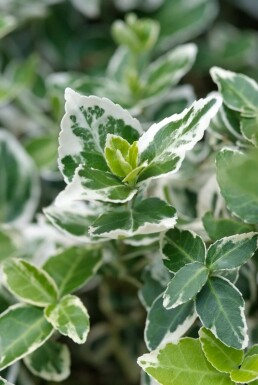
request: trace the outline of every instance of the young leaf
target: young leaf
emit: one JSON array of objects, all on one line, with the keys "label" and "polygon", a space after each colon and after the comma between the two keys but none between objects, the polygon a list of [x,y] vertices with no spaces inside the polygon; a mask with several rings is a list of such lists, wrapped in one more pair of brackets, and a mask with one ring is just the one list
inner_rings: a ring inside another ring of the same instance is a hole
[{"label": "young leaf", "polygon": [[43,268],[54,280],[59,290],[60,296],[62,296],[70,293],[81,287],[97,270],[101,262],[102,255],[100,249],[88,249],[81,247],[71,247],[48,259]]},{"label": "young leaf", "polygon": [[185,45],[179,46],[171,51],[162,56],[155,61],[151,63],[147,69],[144,74],[144,80],[146,84],[146,97],[154,96],[161,92],[166,90],[170,87],[178,83],[181,78],[190,70],[194,62],[196,57],[197,49],[196,45],[192,44],[187,44]]},{"label": "young leaf", "polygon": [[157,124],[152,125],[139,139],[139,163],[148,162],[148,166],[140,173],[138,181],[143,181],[148,179],[157,178],[164,175],[175,173],[179,168],[185,156],[185,153],[193,148],[196,143],[203,137],[204,132],[209,125],[210,121],[218,111],[221,103],[221,99],[216,97],[209,97],[194,102],[190,108],[184,110],[181,114],[176,114],[163,120]]},{"label": "young leaf", "polygon": [[164,345],[169,342],[175,342],[179,340],[186,332],[192,325],[196,318],[195,308],[193,302],[189,302],[181,305],[174,309],[167,310],[163,306],[163,295],[160,295],[153,303],[148,313],[145,328],[144,335],[146,344],[149,350],[152,350]]},{"label": "young leaf", "polygon": [[21,225],[31,220],[38,203],[39,195],[39,180],[36,168],[31,159],[24,150],[17,140],[11,134],[4,130],[0,130],[0,163],[1,167],[0,178],[0,222],[12,223],[17,225]]},{"label": "young leaf", "polygon": [[200,340],[202,347],[202,349],[207,359],[214,368],[221,372],[230,373],[234,369],[238,368],[242,362],[244,357],[244,351],[232,348],[224,344],[218,339],[214,335],[211,331],[203,327],[199,331]]},{"label": "young leaf", "polygon": [[163,201],[157,198],[147,198],[137,203],[132,207],[124,207],[114,208],[113,210],[101,215],[92,225],[90,228],[90,234],[93,235],[115,239],[134,236],[140,234],[149,234],[163,231],[174,226],[177,218],[175,209],[167,204]]},{"label": "young leaf", "polygon": [[56,301],[58,297],[58,290],[56,285],[52,278],[43,270],[22,259],[9,259],[4,262],[3,269],[4,282],[8,289],[17,297],[27,303],[37,306],[44,307],[51,303]]},{"label": "young leaf", "polygon": [[162,385],[179,385],[191,383],[197,385],[202,385],[206,384],[213,385],[234,385],[227,374],[217,371],[207,360],[201,348],[200,340],[196,339],[188,338],[184,338],[175,344],[170,343],[159,350],[155,350],[138,358],[138,363],[142,368],[146,372],[149,374]]},{"label": "young leaf", "polygon": [[131,144],[138,139],[141,132],[141,128],[140,123],[129,114],[126,110],[106,99],[93,96],[82,96],[71,89],[67,88],[65,92],[66,103],[65,108],[66,113],[63,118],[61,125],[61,131],[59,139],[60,146],[59,149],[59,167],[64,176],[66,183],[71,182],[76,169],[80,164],[84,164],[91,168],[103,171],[108,171],[108,167],[105,160],[104,153],[104,149],[106,142],[106,138],[108,134],[114,134],[123,137]]},{"label": "young leaf", "polygon": [[220,277],[210,277],[208,281],[202,290],[197,296],[196,301],[196,310],[199,317],[204,326],[209,330],[226,345],[238,349],[243,349],[247,346],[248,342],[247,327],[244,312],[244,301],[241,294],[235,286],[224,278]]},{"label": "young leaf", "polygon": [[71,201],[82,200],[93,201],[93,202],[97,200],[105,202],[124,203],[132,199],[135,194],[136,194],[137,190],[129,186],[122,183],[121,179],[109,172],[106,172],[90,168],[86,165],[80,165],[75,171],[73,179],[59,195],[56,199],[56,204],[61,205],[71,204]]},{"label": "young leaf", "polygon": [[224,149],[219,152],[216,157],[217,179],[223,196],[230,211],[246,222],[252,224],[258,223],[258,184],[256,179],[257,177],[258,155],[258,150],[249,151],[247,154],[239,151],[228,149]]},{"label": "young leaf", "polygon": [[164,299],[163,304],[166,309],[172,309],[192,299],[200,291],[207,281],[209,272],[206,266],[198,262],[194,262],[184,266],[177,272],[168,285],[166,290],[164,294]]},{"label": "young leaf", "polygon": [[222,94],[224,103],[231,109],[240,112],[242,116],[247,117],[255,117],[258,113],[258,84],[252,79],[245,75],[239,74],[216,67],[213,67],[210,72],[213,80],[218,86],[219,90]]},{"label": "young leaf", "polygon": [[236,369],[231,372],[230,376],[233,381],[241,384],[252,383],[253,381],[258,379],[258,354],[254,354],[249,356],[245,358],[240,368]]},{"label": "young leaf", "polygon": [[234,219],[228,218],[214,218],[211,212],[207,212],[202,219],[204,227],[209,236],[211,240],[215,241],[222,238],[237,234],[246,233],[252,231],[252,226]]},{"label": "young leaf", "polygon": [[233,269],[240,266],[253,256],[258,247],[258,233],[251,232],[249,233],[239,234],[228,237],[223,238],[217,241],[210,246],[207,252],[206,264],[212,271],[218,270],[229,269]]},{"label": "young leaf", "polygon": [[70,374],[70,353],[67,346],[63,344],[53,341],[47,341],[47,342],[31,354],[24,358],[24,362],[29,370],[35,375],[47,381],[54,381],[59,382],[65,380]]},{"label": "young leaf", "polygon": [[58,304],[49,305],[45,310],[45,314],[46,318],[53,326],[57,330],[62,334],[69,337],[76,343],[81,344],[86,341],[89,330],[89,316],[87,311],[80,299],[77,297],[72,295],[68,295],[63,297]]},{"label": "young leaf", "polygon": [[51,325],[45,320],[42,309],[35,307],[19,304],[8,308],[5,312],[0,315],[0,362],[0,368],[1,370],[27,355],[31,353],[39,347],[51,336],[53,329]]},{"label": "young leaf", "polygon": [[174,228],[165,233],[161,240],[161,246],[164,264],[170,271],[175,272],[179,270],[185,265],[196,261],[201,263],[205,263],[206,248],[204,243],[201,237],[189,231],[185,230],[181,230]]}]

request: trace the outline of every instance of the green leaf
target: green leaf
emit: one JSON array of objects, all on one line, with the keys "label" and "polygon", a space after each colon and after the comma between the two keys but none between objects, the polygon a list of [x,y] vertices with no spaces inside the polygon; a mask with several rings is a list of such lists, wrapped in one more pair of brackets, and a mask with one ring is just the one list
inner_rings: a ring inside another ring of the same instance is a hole
[{"label": "green leaf", "polygon": [[258,112],[258,84],[252,79],[245,75],[239,74],[229,71],[227,71],[217,67],[213,67],[210,72],[213,80],[218,86],[219,90],[222,94],[224,103],[231,109],[240,112],[242,116],[247,117],[253,117],[257,116]]},{"label": "green leaf", "polygon": [[180,43],[191,40],[207,28],[217,16],[218,10],[217,2],[212,0],[209,1],[205,0],[198,0],[198,2],[190,2],[187,0],[165,0],[163,6],[153,15],[160,23],[161,28],[160,33],[161,36],[160,43],[161,48],[166,49],[171,46]]},{"label": "green leaf", "polygon": [[138,364],[149,374],[162,385],[183,385],[191,383],[197,385],[202,385],[206,384],[213,385],[234,385],[227,374],[218,372],[207,360],[201,348],[200,340],[196,339],[188,338],[184,338],[175,344],[170,343],[159,350],[155,350],[138,358]]},{"label": "green leaf", "polygon": [[63,344],[53,341],[47,341],[47,342],[31,354],[24,358],[24,362],[29,370],[35,375],[47,381],[53,381],[60,382],[66,379],[70,374],[70,353],[67,346]]},{"label": "green leaf", "polygon": [[89,235],[89,227],[96,219],[100,213],[100,209],[97,205],[84,204],[80,204],[76,202],[72,204],[63,206],[52,205],[44,209],[44,213],[49,221],[58,229],[65,234],[77,241],[81,241],[89,243],[94,242],[94,238]]},{"label": "green leaf", "polygon": [[198,262],[194,262],[184,266],[177,272],[168,285],[166,290],[164,294],[164,300],[163,304],[166,309],[172,309],[192,299],[202,288],[207,281],[209,272],[207,268],[202,264]]},{"label": "green leaf", "polygon": [[5,222],[20,225],[29,222],[32,218],[38,203],[39,195],[39,180],[35,166],[27,154],[16,139],[11,134],[4,130],[0,130],[0,222]]},{"label": "green leaf", "polygon": [[165,265],[170,271],[175,272],[179,270],[185,265],[196,261],[201,263],[205,263],[206,248],[204,243],[201,237],[189,231],[185,230],[181,230],[174,228],[165,233],[161,240],[161,248],[163,257],[163,261]]},{"label": "green leaf", "polygon": [[72,295],[68,295],[63,297],[58,304],[49,305],[45,310],[45,314],[46,318],[53,326],[57,330],[62,334],[69,337],[76,343],[81,344],[86,341],[89,330],[89,316],[87,311],[80,299],[77,297]]},{"label": "green leaf", "polygon": [[202,327],[199,331],[200,340],[202,347],[202,349],[207,359],[214,368],[221,372],[230,373],[234,369],[238,368],[241,364],[243,360],[244,356],[244,352],[241,350],[235,349],[227,346],[214,336],[214,334],[206,328]]},{"label": "green leaf", "polygon": [[256,345],[251,346],[246,353],[245,356],[246,357],[253,355],[258,354],[258,344],[254,344]]},{"label": "green leaf", "polygon": [[135,194],[136,194],[137,190],[129,186],[122,183],[121,179],[109,172],[102,171],[87,167],[87,165],[80,165],[76,170],[73,179],[59,195],[56,199],[56,203],[59,205],[71,204],[73,200],[77,201],[82,200],[93,201],[97,200],[105,202],[124,203],[132,199]]},{"label": "green leaf", "polygon": [[202,137],[211,120],[217,112],[221,103],[220,99],[216,97],[208,97],[194,102],[189,108],[184,110],[182,113],[173,115],[152,126],[140,137],[138,146],[139,148],[139,163],[148,162],[148,166],[140,173],[138,181],[142,181],[174,173],[179,169],[187,151],[191,150]]},{"label": "green leaf", "polygon": [[90,234],[93,235],[115,239],[134,236],[140,234],[149,234],[163,231],[174,226],[177,218],[175,209],[167,204],[163,201],[157,198],[147,198],[137,203],[132,207],[124,207],[114,208],[113,210],[103,214],[94,222],[90,228]]},{"label": "green leaf", "polygon": [[204,326],[209,330],[226,345],[238,349],[243,349],[247,346],[248,342],[247,327],[244,312],[244,302],[241,294],[235,286],[224,278],[220,277],[210,277],[208,281],[202,290],[197,296],[196,303],[196,310],[199,317]]},{"label": "green leaf", "polygon": [[74,247],[69,248],[54,256],[48,259],[43,268],[54,280],[59,290],[60,296],[68,294],[76,290],[86,283],[92,275],[94,275],[101,263],[102,255],[100,249],[88,249],[81,247]]},{"label": "green leaf", "polygon": [[218,270],[229,269],[233,269],[240,266],[253,256],[258,247],[258,234],[253,232],[248,233],[239,234],[228,237],[223,238],[217,241],[208,248],[207,254],[206,263],[209,268],[214,271]]},{"label": "green leaf", "polygon": [[15,253],[17,249],[12,239],[7,233],[7,232],[0,230],[0,263],[6,259],[10,257]]},{"label": "green leaf", "polygon": [[27,303],[37,306],[44,307],[51,303],[56,301],[58,297],[58,290],[52,278],[43,270],[22,259],[8,259],[3,266],[3,274],[6,287],[17,297]]},{"label": "green leaf", "polygon": [[164,345],[169,342],[174,342],[179,340],[187,331],[192,325],[196,318],[195,308],[193,302],[189,302],[181,305],[174,309],[167,310],[163,306],[163,295],[161,294],[153,303],[148,313],[145,328],[144,335],[146,344],[149,350],[152,350]]},{"label": "green leaf", "polygon": [[204,227],[210,238],[215,241],[222,238],[237,234],[246,233],[252,231],[252,226],[242,222],[229,218],[215,218],[211,212],[207,212],[202,219]]},{"label": "green leaf", "polygon": [[246,222],[252,224],[258,223],[258,185],[256,180],[258,163],[258,150],[249,151],[247,154],[239,151],[228,149],[224,149],[219,152],[216,158],[217,178],[221,191],[222,196],[223,196],[230,211]]},{"label": "green leaf", "polygon": [[65,108],[66,113],[61,124],[61,131],[59,139],[59,167],[67,183],[71,181],[76,169],[80,164],[84,164],[91,168],[103,171],[108,171],[108,167],[105,160],[104,153],[104,149],[107,135],[112,134],[120,136],[127,140],[131,144],[138,139],[142,130],[139,122],[135,119],[124,109],[107,99],[94,96],[82,96],[68,87],[65,92],[66,103]]},{"label": "green leaf", "polygon": [[246,139],[252,143],[257,147],[258,147],[258,112],[257,115],[254,117],[241,117],[241,121],[240,126],[241,131],[245,139]]},{"label": "green leaf", "polygon": [[240,368],[232,371],[230,375],[230,376],[233,381],[241,384],[242,383],[246,384],[258,379],[258,354],[254,354],[245,358]]},{"label": "green leaf", "polygon": [[51,336],[53,329],[51,325],[46,321],[43,314],[43,310],[35,307],[18,304],[8,308],[5,312],[0,315],[0,342],[1,340],[0,349],[0,368],[1,370],[36,350],[38,348]]},{"label": "green leaf", "polygon": [[145,97],[149,97],[154,96],[160,93],[165,91],[172,86],[176,85],[179,81],[191,68],[195,60],[197,49],[196,45],[192,44],[187,44],[178,47],[171,51],[160,57],[149,65],[143,75],[143,79],[146,85],[146,93]]}]

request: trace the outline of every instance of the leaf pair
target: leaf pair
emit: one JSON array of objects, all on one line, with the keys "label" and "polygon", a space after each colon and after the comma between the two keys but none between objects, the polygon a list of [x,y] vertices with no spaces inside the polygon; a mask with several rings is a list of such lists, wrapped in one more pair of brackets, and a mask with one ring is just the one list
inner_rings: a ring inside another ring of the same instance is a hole
[{"label": "leaf pair", "polygon": [[[17,360],[31,353],[43,344],[51,335],[54,329],[67,336],[77,343],[85,343],[89,329],[89,317],[86,309],[78,297],[69,294],[85,283],[96,270],[100,262],[101,256],[98,250],[90,250],[73,247],[64,251],[48,260],[43,268],[39,268],[24,260],[16,259],[8,259],[3,266],[3,272],[5,285],[15,296],[29,305],[18,304],[10,308],[0,316],[1,347],[0,364],[1,370]],[[11,320],[17,325],[13,328],[9,327]]]},{"label": "leaf pair", "polygon": [[246,320],[244,314],[244,302],[241,293],[229,280],[224,277],[225,272],[238,268],[252,257],[258,246],[258,234],[254,233],[249,233],[227,237],[217,241],[209,247],[206,254],[205,245],[200,237],[187,231],[180,232],[177,228],[166,232],[162,241],[162,252],[164,256],[164,264],[175,274],[168,285],[164,295],[164,300],[163,304],[166,309],[173,309],[195,298],[196,310],[198,315],[204,326],[213,331],[218,338],[228,345],[240,349],[246,347],[248,341]]}]

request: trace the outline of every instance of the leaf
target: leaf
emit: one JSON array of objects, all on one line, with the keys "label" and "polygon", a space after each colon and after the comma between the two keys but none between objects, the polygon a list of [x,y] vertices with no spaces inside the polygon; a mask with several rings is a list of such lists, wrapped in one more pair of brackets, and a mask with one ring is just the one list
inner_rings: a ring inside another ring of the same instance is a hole
[{"label": "leaf", "polygon": [[172,86],[176,85],[179,81],[191,68],[195,60],[197,52],[197,48],[195,44],[188,44],[179,46],[171,51],[160,57],[149,65],[143,75],[143,78],[146,84],[146,93],[145,97],[149,97],[154,96],[160,93],[165,91]]},{"label": "leaf", "polygon": [[214,368],[221,372],[230,373],[234,369],[238,368],[241,364],[243,360],[244,356],[244,351],[240,350],[229,347],[224,344],[218,339],[217,339],[211,331],[202,327],[199,331],[200,340],[202,347],[202,349],[207,359]]},{"label": "leaf", "polygon": [[200,292],[200,291],[207,281],[209,272],[207,268],[202,264],[198,262],[194,262],[184,266],[177,272],[168,285],[163,297],[164,299],[163,304],[166,309],[172,309],[194,298],[196,294]]},{"label": "leaf", "polygon": [[155,350],[138,358],[138,363],[142,368],[146,372],[149,374],[162,385],[179,385],[191,383],[197,385],[202,385],[206,384],[213,385],[234,385],[227,374],[218,372],[206,359],[204,354],[202,351],[200,341],[197,339],[187,338],[182,339],[176,344],[169,343],[164,347],[159,350]]},{"label": "leaf", "polygon": [[27,303],[37,306],[44,307],[51,303],[56,301],[58,297],[58,290],[52,278],[43,270],[22,259],[8,259],[3,266],[3,272],[4,282],[9,291],[10,291],[17,297]]},{"label": "leaf", "polygon": [[186,0],[165,0],[163,6],[153,15],[160,23],[161,28],[160,35],[160,45],[162,49],[166,49],[171,46],[180,43],[191,40],[202,32],[212,23],[218,12],[218,7],[216,1],[199,0],[198,2],[190,2]]},{"label": "leaf", "polygon": [[216,157],[217,179],[220,187],[221,193],[225,200],[228,207],[231,212],[239,217],[246,222],[252,224],[258,223],[258,185],[256,182],[258,162],[258,150],[249,151],[247,154],[239,151],[228,149],[224,149],[219,152]]},{"label": "leaf", "polygon": [[58,254],[49,258],[42,268],[54,279],[59,290],[60,296],[68,294],[76,290],[86,283],[92,275],[94,275],[101,263],[102,255],[100,249],[88,249],[81,247],[75,247],[75,246],[64,250]]},{"label": "leaf", "polygon": [[39,347],[51,336],[53,329],[51,325],[46,321],[43,315],[43,310],[36,307],[18,304],[10,307],[0,315],[0,369],[2,370],[20,359],[31,353]]},{"label": "leaf", "polygon": [[174,228],[165,233],[161,240],[161,246],[164,264],[170,271],[175,272],[179,270],[185,265],[189,263],[197,261],[198,262],[203,263],[205,262],[206,248],[204,243],[201,237],[194,233],[186,230],[181,230]]},{"label": "leaf", "polygon": [[255,117],[248,118],[250,117],[241,117],[241,121],[240,126],[241,131],[245,139],[246,139],[252,143],[257,147],[258,147],[258,111],[257,114]]},{"label": "leaf", "polygon": [[20,225],[27,223],[31,220],[38,203],[39,195],[39,180],[36,169],[33,163],[17,140],[12,135],[6,131],[0,129],[0,222],[5,222]]},{"label": "leaf", "polygon": [[167,204],[163,201],[157,198],[147,198],[137,203],[132,207],[124,207],[114,208],[113,210],[103,214],[94,222],[90,228],[90,234],[92,235],[116,239],[127,237],[129,237],[140,234],[149,234],[163,231],[174,226],[177,218],[175,209]]},{"label": "leaf", "polygon": [[254,354],[245,358],[240,368],[232,371],[230,375],[230,376],[233,381],[241,384],[242,383],[246,384],[258,379],[258,354]]},{"label": "leaf", "polygon": [[257,116],[258,110],[258,84],[252,79],[245,75],[239,74],[229,71],[227,71],[218,67],[213,67],[210,72],[213,80],[218,86],[219,90],[222,94],[224,103],[231,109],[240,112],[242,116],[247,117],[253,117]]},{"label": "leaf", "polygon": [[233,269],[240,266],[246,262],[253,256],[258,247],[258,233],[251,232],[249,233],[239,234],[228,237],[225,237],[217,241],[208,248],[207,254],[206,263],[209,268],[214,271],[218,270],[229,269]]},{"label": "leaf", "polygon": [[[66,235],[77,241],[81,241],[89,243],[94,242],[94,238],[89,235],[89,227],[100,214],[100,208],[96,205],[86,204],[82,204],[79,202],[73,202],[72,204],[63,206],[52,205],[44,209],[44,213],[49,221],[58,229]],[[98,237],[98,243],[100,240]]]},{"label": "leaf", "polygon": [[187,331],[192,325],[196,318],[195,308],[193,302],[189,302],[181,305],[174,309],[167,310],[163,306],[163,295],[161,294],[153,303],[148,313],[145,328],[144,335],[146,344],[149,350],[152,350],[164,345],[169,342],[175,342],[179,340]]},{"label": "leaf", "polygon": [[187,151],[191,150],[194,146],[203,136],[204,132],[209,125],[210,121],[217,112],[221,103],[220,99],[216,97],[208,97],[194,102],[190,107],[179,114],[175,114],[168,118],[166,118],[160,122],[151,126],[140,138],[138,143],[139,151],[139,163],[148,162],[148,166],[140,173],[138,182],[174,173],[179,169]]},{"label": "leaf", "polygon": [[136,194],[137,190],[129,186],[122,183],[121,179],[109,172],[102,171],[87,167],[87,165],[80,165],[76,170],[73,179],[59,195],[56,199],[56,204],[61,205],[71,204],[71,201],[78,201],[82,200],[93,201],[99,200],[105,202],[124,203],[132,199],[135,194]]},{"label": "leaf", "polygon": [[47,341],[47,342],[31,354],[24,358],[24,362],[29,370],[35,375],[47,381],[53,381],[60,382],[66,379],[70,374],[70,353],[67,346],[63,344],[53,341]]},{"label": "leaf", "polygon": [[105,98],[101,98],[94,96],[82,96],[68,87],[65,92],[66,103],[65,108],[66,112],[61,123],[61,131],[59,139],[59,159],[58,161],[60,170],[63,174],[66,182],[71,182],[76,169],[80,164],[84,164],[91,168],[103,171],[108,171],[108,167],[105,160],[104,154],[104,150],[107,134],[112,134],[120,136],[127,140],[131,144],[138,139],[142,129],[139,122],[135,119],[124,109]]},{"label": "leaf", "polygon": [[49,305],[45,310],[45,314],[46,318],[53,326],[57,330],[62,334],[69,337],[76,343],[81,344],[86,341],[89,330],[89,316],[87,311],[80,299],[77,297],[72,295],[68,295],[63,297],[58,304]]},{"label": "leaf", "polygon": [[252,226],[242,222],[229,218],[214,218],[211,212],[207,212],[202,219],[204,227],[209,236],[212,240],[216,240],[233,235],[237,234],[246,233],[252,231]]},{"label": "leaf", "polygon": [[225,344],[230,347],[238,349],[243,349],[247,346],[248,342],[247,327],[244,312],[244,302],[241,294],[235,286],[224,278],[220,277],[210,277],[208,281],[202,290],[197,296],[196,301],[196,311],[203,325]]},{"label": "leaf", "polygon": [[1,230],[0,231],[0,263],[6,259],[12,256],[16,251],[16,247],[11,237],[5,232]]}]

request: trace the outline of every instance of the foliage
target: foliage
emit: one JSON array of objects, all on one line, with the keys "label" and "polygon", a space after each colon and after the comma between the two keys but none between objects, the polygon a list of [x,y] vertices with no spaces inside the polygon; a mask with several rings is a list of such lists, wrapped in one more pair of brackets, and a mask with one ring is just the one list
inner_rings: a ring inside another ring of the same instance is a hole
[{"label": "foliage", "polygon": [[[1,384],[31,385],[61,382],[66,385],[77,384],[116,385],[122,382],[128,385],[138,385],[141,370],[141,385],[183,385],[190,383],[203,385],[258,384],[257,272],[258,226],[258,88],[257,57],[258,37],[256,29],[244,31],[241,24],[256,17],[256,7],[248,2],[234,2],[170,0],[140,1],[136,0],[84,1],[79,0],[9,1],[1,0],[0,5],[0,125],[0,356]],[[219,22],[210,27],[216,16]]]}]

